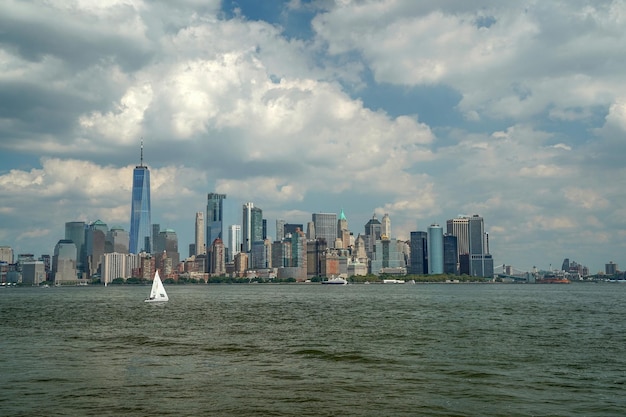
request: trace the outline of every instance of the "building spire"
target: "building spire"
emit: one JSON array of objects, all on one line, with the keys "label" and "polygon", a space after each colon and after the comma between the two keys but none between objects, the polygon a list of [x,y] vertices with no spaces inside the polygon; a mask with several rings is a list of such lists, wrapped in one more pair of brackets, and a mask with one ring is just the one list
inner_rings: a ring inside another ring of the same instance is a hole
[{"label": "building spire", "polygon": [[140,165],[141,167],[145,166],[143,164],[143,138],[141,138],[141,148],[140,161]]}]

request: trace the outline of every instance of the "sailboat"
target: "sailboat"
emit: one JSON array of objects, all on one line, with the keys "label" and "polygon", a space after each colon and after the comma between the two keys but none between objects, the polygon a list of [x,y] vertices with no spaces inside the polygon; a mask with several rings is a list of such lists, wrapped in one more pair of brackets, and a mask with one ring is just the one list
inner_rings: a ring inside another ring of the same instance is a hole
[{"label": "sailboat", "polygon": [[149,298],[145,299],[145,302],[153,303],[158,302],[167,302],[169,298],[166,292],[157,270],[154,277],[153,282],[150,293]]}]

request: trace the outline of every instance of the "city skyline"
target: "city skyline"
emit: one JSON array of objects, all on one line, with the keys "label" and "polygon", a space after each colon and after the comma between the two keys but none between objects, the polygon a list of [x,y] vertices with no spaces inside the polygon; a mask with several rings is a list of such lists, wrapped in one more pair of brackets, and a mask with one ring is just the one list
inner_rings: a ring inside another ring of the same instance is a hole
[{"label": "city skyline", "polygon": [[354,232],[375,213],[379,221],[388,212],[394,237],[409,241],[410,233],[464,214],[483,216],[495,264],[509,263],[520,269],[558,267],[564,258],[576,259],[597,273],[608,263],[626,264],[626,196],[619,182],[624,169],[621,157],[626,147],[626,77],[621,70],[626,48],[620,17],[626,13],[626,4],[616,1],[551,3],[478,1],[418,2],[385,0],[366,2],[211,0],[197,4],[127,4],[4,2],[0,5],[0,51],[4,63],[0,91],[4,106],[0,112],[0,243],[12,246],[16,252],[52,253],[67,221],[91,222],[101,219],[130,231],[132,176],[141,137],[145,145],[144,163],[150,170],[151,222],[176,231],[183,251],[195,240],[194,213],[206,212],[207,192],[225,195],[223,228],[240,221],[242,203],[250,201],[260,208],[272,231],[275,218],[306,226],[312,213],[345,213]]}]

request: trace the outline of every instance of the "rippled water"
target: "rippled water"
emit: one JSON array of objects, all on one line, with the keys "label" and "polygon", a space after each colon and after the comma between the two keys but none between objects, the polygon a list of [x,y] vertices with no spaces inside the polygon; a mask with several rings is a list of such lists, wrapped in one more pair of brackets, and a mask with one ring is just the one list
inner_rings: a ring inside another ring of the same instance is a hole
[{"label": "rippled water", "polygon": [[626,415],[626,309],[625,304],[626,284],[523,285],[340,285],[247,285],[167,286],[171,301],[162,306],[143,303],[149,287],[0,288],[0,414],[4,416],[164,416],[251,416],[410,416],[561,416],[582,415],[589,416]]}]

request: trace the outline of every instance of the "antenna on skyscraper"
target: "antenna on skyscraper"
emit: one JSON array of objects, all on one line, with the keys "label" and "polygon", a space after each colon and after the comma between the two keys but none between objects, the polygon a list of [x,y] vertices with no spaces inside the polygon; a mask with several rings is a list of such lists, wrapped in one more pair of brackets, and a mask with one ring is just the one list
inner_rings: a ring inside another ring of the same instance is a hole
[{"label": "antenna on skyscraper", "polygon": [[140,166],[143,167],[143,139],[141,136],[141,147],[140,162]]}]

